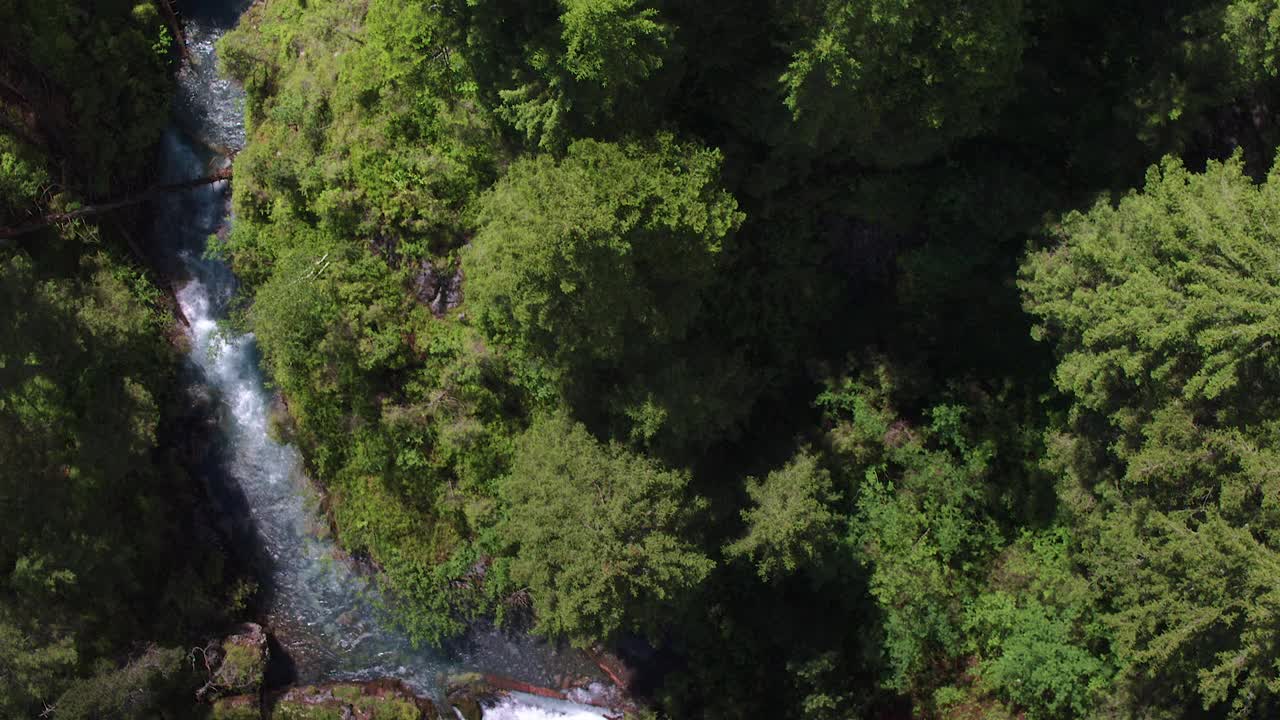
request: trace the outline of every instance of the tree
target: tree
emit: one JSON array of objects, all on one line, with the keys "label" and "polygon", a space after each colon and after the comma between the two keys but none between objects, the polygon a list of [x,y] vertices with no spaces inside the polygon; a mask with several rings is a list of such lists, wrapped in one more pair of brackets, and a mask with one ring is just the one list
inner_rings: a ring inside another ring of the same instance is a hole
[{"label": "tree", "polygon": [[819,464],[819,459],[810,450],[802,450],[782,468],[770,472],[763,481],[753,478],[747,478],[747,491],[753,505],[741,513],[747,525],[746,535],[724,547],[728,557],[746,557],[754,562],[761,580],[774,580],[803,568],[818,565],[822,554],[836,543],[840,521],[834,503],[839,499],[829,472]]},{"label": "tree", "polygon": [[56,717],[72,720],[96,720],[108,718],[115,720],[145,720],[150,718],[175,716],[193,712],[193,688],[198,687],[202,678],[182,648],[162,648],[150,646],[122,667],[101,671],[89,678],[78,680],[62,694],[54,705]]},{"label": "tree", "polygon": [[[52,703],[70,678],[74,677],[78,659],[74,639],[67,636],[42,638],[38,641],[14,625],[7,618],[0,621],[0,648],[3,652],[0,666],[0,709],[10,716],[19,717],[29,713],[40,706]],[[26,618],[17,618],[22,623]]]},{"label": "tree", "polygon": [[1114,610],[1105,616],[1116,659],[1137,705],[1177,710],[1197,706],[1232,719],[1272,717],[1280,710],[1280,679],[1275,662],[1277,645],[1280,641],[1280,554],[1256,538],[1249,528],[1235,527],[1211,509],[1200,520],[1187,513],[1146,512],[1142,502],[1131,512],[1117,510],[1104,519],[1089,564],[1095,582]]},{"label": "tree", "polygon": [[1028,310],[1038,316],[1037,336],[1054,342],[1059,358],[1055,379],[1070,412],[1054,433],[1049,462],[1061,475],[1062,498],[1080,526],[1087,547],[1080,560],[1113,604],[1107,616],[1123,676],[1140,704],[1176,707],[1196,703],[1244,718],[1276,705],[1280,690],[1272,660],[1280,636],[1274,587],[1280,526],[1280,486],[1274,441],[1280,428],[1280,366],[1270,349],[1280,331],[1280,229],[1280,182],[1274,173],[1261,185],[1247,178],[1239,154],[1224,163],[1210,162],[1204,173],[1193,173],[1172,158],[1149,170],[1145,189],[1063,219],[1059,246],[1033,254],[1024,265],[1021,282]]},{"label": "tree", "polygon": [[18,0],[0,5],[0,77],[4,87],[3,102],[6,110],[16,114],[42,148],[69,162],[76,187],[100,196],[138,179],[147,168],[157,141],[169,119],[170,77],[169,53],[172,37],[154,2],[138,0],[105,0],[88,5],[70,0]]},{"label": "tree", "polygon": [[0,224],[7,225],[26,215],[33,214],[38,208],[37,201],[42,190],[50,185],[50,179],[42,165],[42,161],[32,149],[5,133],[0,132]]},{"label": "tree", "polygon": [[971,441],[964,423],[965,408],[955,405],[940,405],[928,410],[929,424],[917,427],[897,417],[888,402],[893,380],[883,365],[867,375],[835,383],[818,398],[833,424],[830,441],[844,467],[844,475],[856,490],[856,507],[851,520],[851,550],[869,571],[869,590],[883,614],[883,649],[889,664],[888,684],[902,691],[925,692],[945,677],[946,663],[960,656],[964,646],[963,611],[965,603],[976,594],[982,574],[1001,538],[987,503],[987,477],[995,450],[990,440]]},{"label": "tree", "polygon": [[[1170,188],[1062,223],[1071,240],[1028,261],[1022,296],[1014,280],[1030,235],[1084,193],[1132,185],[1155,157],[1185,148],[1193,165],[1239,138],[1253,169],[1271,130],[1274,0],[1036,3],[1019,0],[760,0],[733,3],[656,0],[263,0],[222,44],[223,58],[248,91],[249,145],[237,158],[236,222],[226,246],[255,305],[247,315],[298,425],[293,436],[328,495],[341,542],[377,562],[411,635],[436,641],[531,597],[542,631],[580,642],[661,628],[681,668],[656,695],[672,717],[839,717],[897,715],[905,693],[918,715],[1143,716],[1271,712],[1274,633],[1271,555],[1280,539],[1272,337],[1273,214],[1241,177],[1216,176],[1185,192]],[[844,357],[879,351],[890,359],[823,394],[817,430],[810,385]],[[1233,232],[1238,220],[1262,247],[1200,248],[1187,235]],[[742,479],[795,436],[818,441],[773,471]],[[13,152],[14,185],[44,190]],[[1029,336],[1033,314],[1060,355]],[[56,666],[59,635],[32,639],[50,650]],[[1130,241],[1151,226],[1153,251]]]},{"label": "tree", "polygon": [[662,67],[664,54],[670,43],[670,31],[663,22],[657,10],[637,0],[560,0],[564,9],[561,20],[566,51],[564,65],[576,79],[593,81],[602,87],[635,85]]},{"label": "tree", "polygon": [[467,54],[484,85],[484,94],[494,113],[527,139],[529,147],[560,153],[573,139],[587,135],[617,136],[638,125],[637,119],[657,116],[655,103],[673,83],[663,76],[678,76],[680,50],[672,43],[673,29],[651,0],[542,0],[538,2],[508,4],[493,0],[461,3],[455,12],[467,20]]},{"label": "tree", "polygon": [[1070,528],[1059,526],[1040,532],[1027,531],[998,557],[980,595],[966,606],[965,625],[974,655],[979,687],[1024,710],[1030,719],[1094,717],[1097,704],[1106,706],[1114,673],[1107,651],[1110,634],[1099,616],[1099,590],[1076,569]]},{"label": "tree", "polygon": [[884,166],[918,163],[944,150],[951,142],[976,135],[1012,93],[1025,41],[1021,0],[983,0],[979,2],[888,0],[818,0],[788,5],[783,15],[793,30],[791,62],[781,78],[786,100],[803,137],[820,149],[847,146],[855,157]]},{"label": "tree", "polygon": [[1225,25],[1224,39],[1237,51],[1238,69],[1246,78],[1253,79],[1261,75],[1276,76],[1280,73],[1280,3],[1275,0],[1237,0],[1228,4],[1224,13]]},{"label": "tree", "polygon": [[655,632],[663,626],[663,609],[679,603],[684,595],[704,580],[715,564],[696,549],[689,537],[690,527],[705,503],[686,494],[687,473],[662,467],[615,444],[601,445],[581,425],[560,414],[536,420],[520,440],[509,474],[501,482],[500,494],[508,509],[499,533],[514,547],[509,567],[511,580],[528,588],[537,613],[537,630],[584,645],[611,637],[623,630]]},{"label": "tree", "polygon": [[524,355],[566,370],[599,364],[616,368],[654,348],[669,346],[684,339],[702,310],[704,290],[712,278],[722,246],[743,218],[731,196],[717,186],[720,154],[662,137],[650,146],[581,141],[572,145],[563,161],[544,156],[516,161],[505,176],[480,202],[478,234],[462,261],[476,318],[490,336]]},{"label": "tree", "polygon": [[[147,275],[124,259],[130,222],[126,214],[103,228],[75,219],[0,245],[0,655],[0,713],[7,717],[48,716],[55,705],[58,717],[106,717],[110,711],[77,713],[66,693],[89,674],[105,671],[140,641],[176,638],[199,626],[224,620],[221,600],[227,583],[219,549],[192,541],[204,525],[195,505],[201,487],[185,471],[201,452],[184,436],[181,449],[173,437],[198,414],[175,389],[180,364],[168,339],[173,319]],[[151,153],[170,118],[170,37],[154,2],[135,0],[17,2],[0,3],[0,225],[19,224],[30,217],[74,209],[89,196],[127,195],[152,172]]]},{"label": "tree", "polygon": [[1277,502],[1271,472],[1274,454],[1269,439],[1280,418],[1280,406],[1271,390],[1280,386],[1280,364],[1268,349],[1280,333],[1280,228],[1280,179],[1254,186],[1237,156],[1223,163],[1211,162],[1203,174],[1192,173],[1172,158],[1149,170],[1144,192],[1127,194],[1116,206],[1102,200],[1088,212],[1068,214],[1058,231],[1062,245],[1033,254],[1024,265],[1021,282],[1027,309],[1040,319],[1035,336],[1054,342],[1060,359],[1054,381],[1071,402],[1073,423],[1088,430],[1084,435],[1120,473],[1126,495],[1150,497],[1160,508],[1172,510],[1206,502],[1243,521],[1251,517],[1259,500],[1265,509]]},{"label": "tree", "polygon": [[[0,252],[0,547],[0,645],[5,659],[0,664],[0,707],[7,715],[29,717],[56,701],[69,684],[94,667],[110,666],[131,644],[143,639],[177,636],[202,623],[221,621],[220,596],[227,590],[219,553],[191,541],[196,484],[185,472],[166,425],[181,423],[184,398],[175,396],[176,356],[162,333],[168,319],[158,306],[159,294],[142,276],[101,247],[84,255],[73,274],[52,274],[24,252]],[[96,231],[80,225],[77,232],[96,238]]]}]

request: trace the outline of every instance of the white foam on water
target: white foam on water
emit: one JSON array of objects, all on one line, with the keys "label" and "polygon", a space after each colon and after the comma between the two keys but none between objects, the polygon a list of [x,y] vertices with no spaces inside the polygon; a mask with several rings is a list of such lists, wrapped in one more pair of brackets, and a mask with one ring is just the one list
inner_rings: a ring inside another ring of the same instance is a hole
[{"label": "white foam on water", "polygon": [[485,720],[601,720],[605,717],[599,714],[584,712],[575,712],[571,714],[565,714],[533,707],[517,705],[513,703],[504,703],[494,708],[486,709],[484,716]]},{"label": "white foam on water", "polygon": [[496,705],[484,709],[484,720],[603,720],[607,717],[603,712],[594,708],[542,698],[515,692],[511,697],[504,699]]}]

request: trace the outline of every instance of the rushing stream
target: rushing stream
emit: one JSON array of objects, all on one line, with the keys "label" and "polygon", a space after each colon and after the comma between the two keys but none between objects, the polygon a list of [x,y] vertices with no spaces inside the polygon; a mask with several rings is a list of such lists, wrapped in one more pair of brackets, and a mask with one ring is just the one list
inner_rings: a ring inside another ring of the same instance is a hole
[{"label": "rushing stream", "polygon": [[[206,240],[230,222],[227,182],[172,195],[157,203],[154,244],[181,279],[176,297],[189,323],[191,392],[206,392],[219,400],[221,443],[207,474],[219,510],[252,540],[265,599],[265,622],[292,662],[298,682],[395,677],[423,693],[440,693],[443,676],[462,671],[491,672],[538,684],[551,685],[555,676],[595,677],[594,669],[579,653],[558,650],[529,638],[511,638],[495,631],[478,631],[449,653],[414,648],[402,634],[382,623],[377,591],[368,578],[336,555],[332,541],[326,538],[297,450],[268,438],[267,421],[272,396],[266,389],[253,336],[226,333],[217,324],[236,288],[236,279],[224,263],[204,256]],[[245,3],[231,0],[186,3],[185,7],[191,63],[180,72],[174,123],[164,139],[163,182],[201,177],[226,160],[219,155],[244,145],[240,92],[234,85],[218,76],[213,46],[218,36],[233,24]],[[486,719],[598,718],[602,715],[585,707],[516,696],[486,714]]]}]

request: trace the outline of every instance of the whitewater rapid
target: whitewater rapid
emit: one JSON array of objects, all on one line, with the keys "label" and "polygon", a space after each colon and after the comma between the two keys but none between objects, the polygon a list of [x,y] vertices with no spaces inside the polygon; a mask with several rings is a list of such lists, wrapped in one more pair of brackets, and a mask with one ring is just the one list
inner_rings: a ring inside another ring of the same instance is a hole
[{"label": "whitewater rapid", "polygon": [[[448,653],[417,648],[386,622],[376,584],[340,557],[328,535],[297,449],[274,441],[267,432],[273,397],[261,369],[254,335],[229,332],[223,324],[238,284],[226,264],[205,254],[208,237],[224,232],[231,221],[227,181],[168,196],[157,203],[153,247],[162,248],[173,273],[182,278],[175,296],[188,322],[190,392],[213,397],[218,402],[220,439],[214,461],[204,470],[220,513],[254,543],[258,579],[264,590],[266,624],[291,661],[298,682],[399,678],[415,690],[438,695],[448,674],[468,671],[493,672],[536,684],[551,685],[557,677],[595,677],[595,670],[581,655],[526,638],[511,638],[495,631],[477,632]],[[162,181],[174,182],[203,176],[227,162],[221,157],[243,146],[242,94],[216,71],[215,40],[235,22],[244,2],[189,3],[186,16],[190,64],[181,71],[173,124],[164,137]],[[599,720],[603,715],[592,708],[515,694],[485,713],[489,720]]]}]

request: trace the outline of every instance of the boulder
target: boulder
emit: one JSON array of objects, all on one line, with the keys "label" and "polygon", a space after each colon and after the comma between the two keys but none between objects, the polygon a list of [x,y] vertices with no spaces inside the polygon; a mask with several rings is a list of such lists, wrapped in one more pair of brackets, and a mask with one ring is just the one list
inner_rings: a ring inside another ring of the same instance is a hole
[{"label": "boulder", "polygon": [[477,700],[469,696],[464,696],[450,697],[450,705],[463,720],[483,720],[483,709]]},{"label": "boulder", "polygon": [[465,720],[482,720],[484,708],[494,706],[506,693],[496,687],[483,675],[476,673],[468,673],[449,677],[446,686],[446,698],[449,705]]},{"label": "boulder", "polygon": [[238,627],[235,633],[225,638],[221,644],[221,659],[213,675],[212,684],[223,694],[227,695],[256,693],[262,686],[268,658],[267,639],[266,633],[260,625],[253,623],[245,623]]},{"label": "boulder", "polygon": [[441,291],[442,279],[430,261],[424,260],[419,264],[419,269],[412,281],[412,290],[417,300],[421,303],[430,305],[439,295]]},{"label": "boulder", "polygon": [[423,260],[419,265],[418,271],[412,281],[412,291],[419,302],[428,306],[434,316],[441,317],[448,311],[460,306],[463,300],[463,288],[464,274],[460,267],[448,274],[441,273],[428,260]]},{"label": "boulder", "polygon": [[398,680],[379,680],[368,682],[333,683],[295,687],[274,699],[268,717],[272,720],[438,720],[439,716],[432,701],[416,696]]}]

